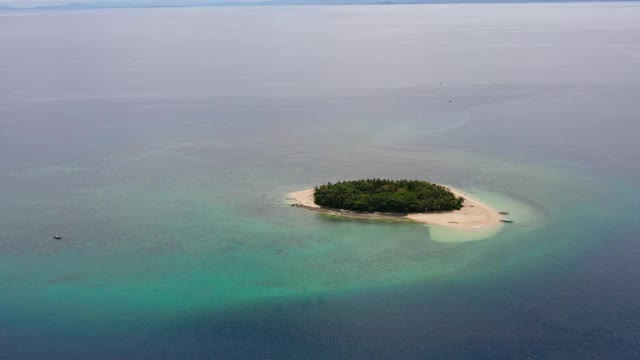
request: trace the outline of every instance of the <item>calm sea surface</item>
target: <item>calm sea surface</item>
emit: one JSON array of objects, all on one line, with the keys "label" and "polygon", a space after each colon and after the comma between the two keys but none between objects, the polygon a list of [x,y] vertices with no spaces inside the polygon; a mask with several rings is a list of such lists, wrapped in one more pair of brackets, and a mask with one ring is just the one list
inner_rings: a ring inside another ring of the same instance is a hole
[{"label": "calm sea surface", "polygon": [[[640,3],[580,4],[274,7],[24,12],[0,12],[0,359],[640,359]],[[421,225],[331,218],[287,206],[286,193],[324,182],[363,177],[420,178],[455,186],[507,212],[517,221],[496,236],[481,241],[457,242],[457,234]]]}]

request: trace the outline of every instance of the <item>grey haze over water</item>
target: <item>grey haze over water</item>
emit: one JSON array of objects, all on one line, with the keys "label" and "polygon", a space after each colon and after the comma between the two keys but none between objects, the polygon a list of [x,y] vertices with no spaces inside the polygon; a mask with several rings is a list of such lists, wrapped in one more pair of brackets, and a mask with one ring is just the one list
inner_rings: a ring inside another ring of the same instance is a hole
[{"label": "grey haze over water", "polygon": [[[140,10],[105,10],[101,12],[35,13],[24,16],[2,13],[3,73],[0,103],[9,113],[20,103],[39,114],[60,101],[192,98],[252,97],[266,99],[293,97],[345,98],[366,96],[424,100],[415,95],[440,93],[445,99],[459,97],[453,105],[463,111],[467,103],[495,93],[504,98],[532,95],[537,99],[565,98],[566,106],[552,109],[535,104],[506,110],[491,119],[502,127],[517,130],[507,138],[492,129],[486,135],[494,141],[519,143],[521,147],[552,154],[560,161],[582,159],[616,165],[635,174],[638,170],[633,139],[635,126],[636,103],[632,101],[639,82],[640,36],[637,4],[621,3],[613,5],[583,4],[543,5],[451,5],[380,7],[163,9],[147,12]],[[53,157],[65,148],[54,142],[25,143],[22,125],[3,133],[1,158],[8,161]],[[416,122],[422,115],[413,103],[403,107]],[[11,151],[16,142],[26,147],[19,155]],[[535,129],[516,121],[516,117],[536,124]],[[28,106],[32,101],[44,104],[38,107]]]},{"label": "grey haze over water", "polygon": [[[43,9],[70,9],[113,8],[139,8],[172,7],[217,6],[266,6],[301,5],[369,5],[420,4],[468,3],[522,3],[528,1],[518,0],[401,0],[283,0],[0,0],[0,10]],[[539,3],[572,2],[599,2],[592,0],[538,0]],[[612,2],[612,0],[603,0],[602,2]]]},{"label": "grey haze over water", "polygon": [[[476,4],[404,6],[245,7],[0,12],[0,354],[13,359],[303,358],[506,359],[635,359],[640,351],[640,282],[637,214],[640,210],[640,122],[640,6],[636,3],[566,3],[558,4]],[[329,181],[362,177],[421,178],[457,187],[511,214],[516,221],[494,237],[476,242],[435,242],[436,229],[414,224],[357,221],[326,217],[287,205],[286,193]]]}]

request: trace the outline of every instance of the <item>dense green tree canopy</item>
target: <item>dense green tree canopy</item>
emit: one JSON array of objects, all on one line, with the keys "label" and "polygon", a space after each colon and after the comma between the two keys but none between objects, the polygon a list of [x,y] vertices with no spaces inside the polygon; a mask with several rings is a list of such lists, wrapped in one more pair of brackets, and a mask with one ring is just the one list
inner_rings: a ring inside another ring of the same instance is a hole
[{"label": "dense green tree canopy", "polygon": [[448,211],[460,209],[464,200],[462,197],[457,197],[446,187],[424,181],[410,180],[365,179],[367,180],[360,180],[339,182],[334,184],[330,183],[316,187],[314,193],[315,203],[321,206],[332,208],[364,212],[381,212],[404,213]]}]

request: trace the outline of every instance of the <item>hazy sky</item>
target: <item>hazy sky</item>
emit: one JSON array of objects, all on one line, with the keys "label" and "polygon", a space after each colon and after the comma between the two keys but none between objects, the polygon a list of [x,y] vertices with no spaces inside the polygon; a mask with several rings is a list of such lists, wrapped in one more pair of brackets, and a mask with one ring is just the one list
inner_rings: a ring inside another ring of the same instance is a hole
[{"label": "hazy sky", "polygon": [[158,6],[167,5],[189,5],[206,4],[227,3],[231,2],[238,3],[258,3],[265,2],[265,0],[0,0],[0,6],[6,6],[26,8],[40,6],[54,6],[68,4],[84,4],[130,6],[147,6],[154,5]]},{"label": "hazy sky", "polygon": [[[70,5],[74,6],[83,5],[87,7],[125,7],[148,6],[190,6],[224,4],[234,3],[237,4],[263,4],[267,3],[280,4],[322,4],[326,5],[347,4],[372,4],[385,2],[404,3],[426,3],[459,2],[527,2],[532,0],[0,0],[0,7],[27,8],[43,6],[59,6]],[[593,0],[534,0],[532,1],[547,2],[580,1],[595,1]],[[601,2],[618,1],[620,0],[596,0]]]}]

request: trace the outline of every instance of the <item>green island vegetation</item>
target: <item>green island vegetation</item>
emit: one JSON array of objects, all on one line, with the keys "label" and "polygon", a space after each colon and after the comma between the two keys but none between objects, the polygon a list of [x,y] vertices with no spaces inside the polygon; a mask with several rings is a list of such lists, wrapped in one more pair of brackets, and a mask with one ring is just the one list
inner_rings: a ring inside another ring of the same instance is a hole
[{"label": "green island vegetation", "polygon": [[449,189],[443,186],[424,181],[412,180],[365,179],[361,180],[336,182],[335,184],[329,183],[314,188],[314,201],[318,205],[330,208],[364,212],[410,213],[425,212],[436,212],[457,210],[461,208],[464,198],[455,196]]}]

